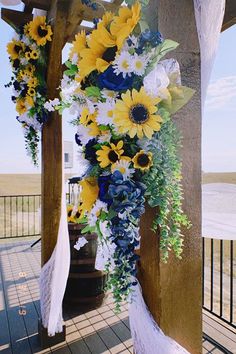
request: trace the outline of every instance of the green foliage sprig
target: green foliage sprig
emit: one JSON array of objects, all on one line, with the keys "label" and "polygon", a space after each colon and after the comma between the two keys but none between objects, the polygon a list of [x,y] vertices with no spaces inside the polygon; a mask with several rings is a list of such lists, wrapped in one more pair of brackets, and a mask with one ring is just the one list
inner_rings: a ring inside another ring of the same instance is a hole
[{"label": "green foliage sprig", "polygon": [[152,230],[156,233],[159,229],[160,235],[160,248],[162,256],[162,260],[166,262],[169,256],[169,251],[173,251],[178,258],[181,258],[183,243],[183,235],[181,231],[182,226],[189,228],[191,225],[187,217],[184,213],[182,207],[183,192],[181,182],[181,163],[179,157],[179,150],[181,146],[181,137],[173,121],[171,120],[168,112],[162,108],[160,112],[164,120],[163,126],[156,139],[153,139],[149,146],[150,151],[153,153],[153,167],[144,177],[147,188],[146,194],[148,202],[151,207],[157,207],[158,211],[153,223]]}]

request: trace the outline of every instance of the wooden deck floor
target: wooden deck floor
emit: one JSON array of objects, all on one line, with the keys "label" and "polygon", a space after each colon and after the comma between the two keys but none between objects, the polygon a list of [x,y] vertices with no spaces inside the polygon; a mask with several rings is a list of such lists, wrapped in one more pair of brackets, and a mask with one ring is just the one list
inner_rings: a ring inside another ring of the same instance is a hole
[{"label": "wooden deck floor", "polygon": [[[75,354],[126,353],[133,353],[132,342],[129,327],[128,313],[126,304],[123,305],[122,311],[118,316],[113,312],[114,306],[111,297],[108,295],[103,304],[99,309],[84,313],[76,313],[75,307],[69,310],[64,314],[67,330],[66,342],[54,347],[41,351],[38,341],[37,330],[37,323],[39,315],[39,299],[38,278],[40,270],[40,244],[36,245],[33,249],[29,248],[33,241],[28,241],[0,243],[0,354],[11,354],[52,353],[64,354],[71,353]],[[208,315],[204,313],[204,330],[208,337],[203,340],[203,353],[212,353],[216,354],[221,353],[236,354],[236,334],[231,332],[227,332],[225,328]],[[210,337],[221,343],[223,347],[228,348],[228,351],[219,347],[212,341]]]}]

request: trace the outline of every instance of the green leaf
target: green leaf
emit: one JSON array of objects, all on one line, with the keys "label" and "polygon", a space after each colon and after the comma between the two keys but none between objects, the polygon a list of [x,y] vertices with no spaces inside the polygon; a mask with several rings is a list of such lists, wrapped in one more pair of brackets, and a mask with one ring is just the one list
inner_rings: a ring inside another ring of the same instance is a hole
[{"label": "green leaf", "polygon": [[92,227],[88,225],[80,231],[82,232],[80,233],[84,234],[90,232],[90,233],[94,231],[94,227]]},{"label": "green leaf", "polygon": [[105,131],[108,130],[108,126],[106,125],[99,125],[99,127],[101,131]]},{"label": "green leaf", "polygon": [[85,90],[88,97],[95,97],[99,98],[101,97],[101,93],[99,88],[96,86],[89,86],[91,87],[87,87]]},{"label": "green leaf", "polygon": [[147,68],[145,73],[145,77],[148,73],[150,73],[154,67],[160,60],[163,57],[169,52],[177,48],[179,44],[176,42],[172,40],[168,39],[165,39],[163,43],[157,46],[151,59],[150,63]]},{"label": "green leaf", "polygon": [[195,92],[196,91],[192,89],[184,86],[181,86],[182,91],[182,95],[179,97],[177,97],[173,98],[170,104],[164,101],[162,101],[162,107],[164,107],[170,114],[174,114],[175,113],[179,110],[185,105],[186,105],[189,100],[191,99]]},{"label": "green leaf", "polygon": [[70,69],[72,65],[72,64],[70,60],[68,60],[64,63],[66,67]]}]

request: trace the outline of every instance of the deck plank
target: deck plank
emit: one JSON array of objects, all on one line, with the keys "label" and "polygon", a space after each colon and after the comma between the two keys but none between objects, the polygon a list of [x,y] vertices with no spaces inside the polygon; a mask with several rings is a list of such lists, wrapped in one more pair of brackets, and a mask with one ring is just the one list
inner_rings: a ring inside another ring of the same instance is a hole
[{"label": "deck plank", "polygon": [[92,354],[101,354],[106,351],[107,351],[108,348],[106,347],[104,343],[101,339],[97,333],[94,333],[94,334],[84,337],[84,340],[89,349]]},{"label": "deck plank", "polygon": [[205,311],[203,313],[203,332],[226,349],[229,353],[235,354],[236,352],[236,333],[234,329],[230,330],[225,326],[224,322],[212,316]]},{"label": "deck plank", "polygon": [[87,346],[82,338],[72,343],[69,343],[68,345],[72,354],[91,354],[91,353]]},{"label": "deck plank", "polygon": [[[65,313],[67,332],[66,343],[41,351],[38,341],[37,330],[37,322],[39,313],[40,313],[38,280],[40,269],[40,243],[31,250],[30,245],[32,241],[28,241],[13,243],[8,242],[5,246],[0,243],[0,253],[2,280],[0,275],[0,320],[1,324],[0,345],[0,350],[1,354],[21,354],[36,353],[41,354],[45,353],[70,354],[129,353],[133,353],[127,308],[127,305],[123,305],[121,314],[117,316],[114,312],[114,305],[110,295],[105,299],[104,303],[99,309],[85,313],[79,313],[75,314],[71,309]],[[229,330],[226,325],[222,327],[218,320],[204,314],[204,331],[228,349],[228,353],[232,353],[236,354],[236,334]],[[203,353],[210,354],[226,353],[213,344],[208,340],[203,340]],[[19,314],[20,305],[26,306],[26,316],[20,316]],[[19,272],[25,272],[26,274],[24,278],[19,277]],[[25,294],[22,289],[22,285],[26,286]],[[12,343],[12,348],[9,347]]]}]

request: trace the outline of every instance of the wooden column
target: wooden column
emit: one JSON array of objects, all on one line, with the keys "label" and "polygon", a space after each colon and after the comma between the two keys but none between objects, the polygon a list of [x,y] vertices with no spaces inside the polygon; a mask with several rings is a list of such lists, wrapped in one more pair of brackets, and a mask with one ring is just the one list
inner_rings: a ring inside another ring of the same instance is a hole
[{"label": "wooden column", "polygon": [[184,231],[185,236],[183,258],[181,262],[171,255],[168,264],[163,264],[160,260],[158,236],[149,231],[154,212],[150,208],[142,219],[141,228],[140,270],[139,277],[142,287],[145,300],[151,312],[163,331],[183,346],[192,354],[198,354],[202,352],[202,302],[201,298],[202,286],[201,229],[201,123],[200,90],[200,53],[194,14],[193,1],[185,0],[160,0],[151,2],[150,16],[152,28],[157,24],[164,37],[172,39],[180,43],[179,47],[169,55],[179,61],[181,68],[183,84],[196,90],[194,97],[174,118],[183,136],[183,147],[182,152],[183,166],[184,210],[189,217],[193,225],[189,231]]},{"label": "wooden column", "polygon": [[[61,117],[58,112],[51,113],[48,121],[44,127],[42,137],[42,249],[41,253],[42,257],[42,265],[46,263],[50,257],[56,244],[60,218],[61,208],[62,173],[62,122]],[[58,97],[58,90],[62,73],[62,51],[64,44],[64,35],[66,30],[68,6],[65,1],[52,1],[51,9],[48,14],[48,19],[52,21],[53,33],[53,39],[51,44],[49,56],[47,77],[48,95],[51,99]]]}]

